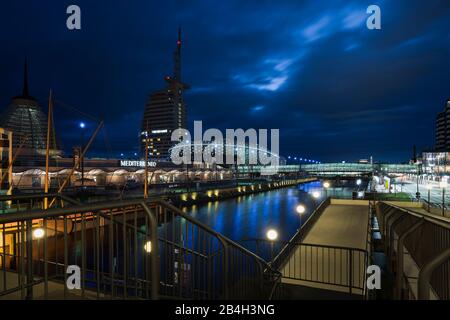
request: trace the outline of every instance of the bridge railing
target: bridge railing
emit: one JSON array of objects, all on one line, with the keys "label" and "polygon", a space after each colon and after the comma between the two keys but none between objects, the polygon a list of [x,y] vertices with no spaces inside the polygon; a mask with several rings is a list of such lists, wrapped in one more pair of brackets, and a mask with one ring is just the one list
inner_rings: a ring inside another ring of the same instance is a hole
[{"label": "bridge railing", "polygon": [[[0,214],[0,298],[33,299],[74,299],[93,298],[100,299],[133,298],[156,299],[160,297],[193,299],[268,298],[273,287],[279,280],[279,273],[275,271],[262,259],[169,204],[158,199],[137,199],[102,203],[75,205],[70,207],[23,211],[14,213]],[[80,286],[71,290],[66,283]]]},{"label": "bridge railing", "polygon": [[381,233],[385,244],[385,251],[388,255],[396,272],[395,289],[395,298],[400,299],[414,298],[419,299],[441,299],[446,300],[450,299],[450,219],[430,214],[417,212],[396,206],[390,203],[378,202],[377,207],[377,215]]}]

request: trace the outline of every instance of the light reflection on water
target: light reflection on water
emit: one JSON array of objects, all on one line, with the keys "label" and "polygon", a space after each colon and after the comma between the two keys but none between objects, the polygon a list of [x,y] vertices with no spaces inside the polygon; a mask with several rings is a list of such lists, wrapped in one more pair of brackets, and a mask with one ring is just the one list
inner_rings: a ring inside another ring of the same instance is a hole
[{"label": "light reflection on water", "polygon": [[[257,248],[255,239],[264,239],[269,228],[277,229],[280,240],[287,241],[293,236],[299,227],[309,216],[317,205],[325,199],[325,191],[322,187],[322,182],[316,181],[295,187],[280,189],[219,201],[211,202],[205,205],[189,207],[187,210],[193,217],[206,224],[218,232],[256,252],[266,259],[270,260],[270,248],[267,244],[263,244]],[[351,195],[351,188],[342,188],[338,191],[328,190],[328,195],[333,195],[334,191],[340,194]],[[295,210],[298,204],[303,204],[306,208],[306,212],[300,216]],[[320,196],[317,200],[313,198],[312,193],[318,191]],[[275,248],[276,253],[280,245]]]}]

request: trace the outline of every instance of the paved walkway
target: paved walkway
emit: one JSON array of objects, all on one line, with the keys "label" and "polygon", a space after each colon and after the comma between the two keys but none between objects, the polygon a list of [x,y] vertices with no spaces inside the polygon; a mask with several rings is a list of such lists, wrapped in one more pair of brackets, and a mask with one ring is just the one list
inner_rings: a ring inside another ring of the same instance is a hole
[{"label": "paved walkway", "polygon": [[[369,214],[367,201],[333,200],[306,236],[301,245],[297,246],[286,265],[282,268],[283,282],[293,284],[305,285],[317,288],[345,292],[349,292],[351,287],[352,293],[361,294],[365,281],[365,253],[368,237],[367,233]],[[361,249],[353,250],[347,248]],[[351,283],[348,279],[353,279]]]}]

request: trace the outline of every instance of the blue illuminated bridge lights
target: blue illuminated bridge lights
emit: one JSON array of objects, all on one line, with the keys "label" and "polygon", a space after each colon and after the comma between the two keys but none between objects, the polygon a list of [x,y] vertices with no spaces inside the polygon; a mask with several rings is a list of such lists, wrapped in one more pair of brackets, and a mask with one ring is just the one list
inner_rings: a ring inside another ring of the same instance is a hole
[{"label": "blue illuminated bridge lights", "polygon": [[289,160],[294,159],[292,160],[302,162],[306,163],[319,164],[322,162],[316,160],[299,157],[293,156],[291,156],[290,155],[286,158]]}]

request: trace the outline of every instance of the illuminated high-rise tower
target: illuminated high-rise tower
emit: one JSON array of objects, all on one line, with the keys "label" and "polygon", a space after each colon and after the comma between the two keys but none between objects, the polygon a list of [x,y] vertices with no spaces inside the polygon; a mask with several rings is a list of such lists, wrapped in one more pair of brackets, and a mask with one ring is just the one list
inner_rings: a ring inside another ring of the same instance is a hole
[{"label": "illuminated high-rise tower", "polygon": [[436,120],[436,128],[435,132],[436,142],[435,147],[436,151],[450,151],[450,121],[448,120],[450,117],[450,99],[447,99],[445,105],[444,110],[437,115]]},{"label": "illuminated high-rise tower", "polygon": [[149,154],[149,158],[155,160],[169,160],[169,150],[174,144],[171,140],[171,135],[173,131],[179,128],[186,128],[186,106],[183,99],[183,92],[190,87],[181,81],[181,50],[182,46],[181,31],[179,27],[176,48],[173,55],[174,65],[173,75],[164,77],[167,84],[165,89],[153,92],[149,97],[144,113],[142,124],[141,136],[141,149],[145,151],[146,139],[147,139]]}]

